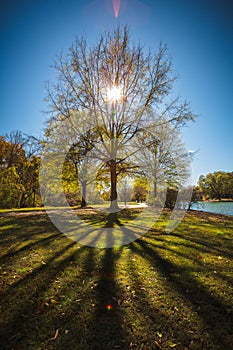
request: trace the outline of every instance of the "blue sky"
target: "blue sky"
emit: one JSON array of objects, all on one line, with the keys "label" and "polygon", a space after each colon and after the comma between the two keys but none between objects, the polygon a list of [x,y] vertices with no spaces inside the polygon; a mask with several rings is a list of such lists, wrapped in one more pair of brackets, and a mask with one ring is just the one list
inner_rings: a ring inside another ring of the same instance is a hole
[{"label": "blue sky", "polygon": [[85,35],[89,43],[93,43],[104,29],[114,27],[118,24],[128,24],[134,41],[138,41],[155,51],[160,41],[167,43],[174,67],[180,78],[175,87],[175,92],[190,101],[193,112],[199,115],[196,122],[183,130],[183,138],[188,149],[198,150],[193,163],[193,178],[194,184],[200,175],[218,170],[233,171],[233,139],[232,135],[233,127],[233,7],[232,1],[198,0],[122,0],[118,19],[115,19],[111,0],[8,0],[0,4],[0,42],[0,134],[10,133],[13,129],[38,136],[42,135],[46,116],[41,112],[47,108],[43,100],[45,96],[45,81],[54,79],[55,75],[51,66],[56,54],[67,50],[77,36]]}]

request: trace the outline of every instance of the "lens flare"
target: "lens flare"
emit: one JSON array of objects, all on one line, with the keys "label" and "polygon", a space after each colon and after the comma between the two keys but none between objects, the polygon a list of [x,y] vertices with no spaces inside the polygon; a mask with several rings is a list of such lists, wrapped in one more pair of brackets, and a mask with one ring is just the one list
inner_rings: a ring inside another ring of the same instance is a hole
[{"label": "lens flare", "polygon": [[120,2],[122,1],[118,0],[113,0],[113,4],[114,14],[115,18],[118,18],[120,7]]},{"label": "lens flare", "polygon": [[107,304],[106,307],[109,312],[112,308],[112,305],[111,304]]}]

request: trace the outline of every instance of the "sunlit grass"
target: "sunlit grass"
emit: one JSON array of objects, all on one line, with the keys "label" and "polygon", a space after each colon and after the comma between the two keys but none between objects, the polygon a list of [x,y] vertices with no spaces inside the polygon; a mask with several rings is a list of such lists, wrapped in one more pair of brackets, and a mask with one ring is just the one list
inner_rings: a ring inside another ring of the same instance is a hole
[{"label": "sunlit grass", "polygon": [[[203,349],[216,350],[231,349],[233,320],[232,305],[233,286],[232,271],[232,248],[233,218],[203,213],[189,213],[172,234],[164,233],[168,213],[164,212],[153,229],[148,232],[146,236],[128,245],[110,249],[89,248],[72,241],[55,229],[45,212],[29,212],[3,213],[0,220],[1,260],[0,275],[1,299],[0,303],[1,319],[1,332],[0,343],[3,349],[87,349],[163,349],[196,350]],[[89,212],[84,210],[78,213],[82,218],[97,225],[105,225],[107,218],[106,214]],[[138,215],[139,209],[127,209],[119,214],[118,218],[122,224]]]}]

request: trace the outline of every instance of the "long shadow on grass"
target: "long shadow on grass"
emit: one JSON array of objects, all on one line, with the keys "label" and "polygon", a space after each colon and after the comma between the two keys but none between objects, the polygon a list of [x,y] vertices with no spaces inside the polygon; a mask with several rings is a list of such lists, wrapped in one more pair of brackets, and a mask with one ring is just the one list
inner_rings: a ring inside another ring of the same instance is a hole
[{"label": "long shadow on grass", "polygon": [[[203,254],[208,253],[214,254],[215,250],[214,247],[208,249],[208,245],[204,246],[191,244],[188,243],[189,239],[187,236],[186,242],[177,241],[177,242],[172,241],[171,245],[179,248],[175,252],[176,256],[182,259],[186,259],[187,260],[194,265],[191,271],[196,273],[206,271],[206,265],[202,256]],[[146,237],[150,239],[151,250],[153,249],[171,253],[174,254],[174,248],[169,248],[168,242],[161,238],[163,235],[159,238],[156,234],[156,239],[153,234]],[[213,264],[208,267],[208,272],[214,275],[214,277],[223,280],[221,281],[226,281],[229,285],[233,285],[233,276],[227,276],[225,274],[215,270],[219,267]],[[217,250],[217,254],[221,253],[222,256],[229,258],[229,254],[221,250]],[[179,251],[180,246],[189,249],[185,252]],[[175,234],[172,235],[175,237],[182,237]],[[218,255],[214,258],[218,261]],[[221,272],[226,272],[225,270]],[[220,255],[220,259],[222,258]]]},{"label": "long shadow on grass", "polygon": [[139,254],[151,264],[154,268],[159,270],[165,277],[167,282],[172,290],[174,290],[187,299],[187,301],[191,302],[194,311],[200,316],[204,323],[204,329],[212,336],[212,341],[215,345],[217,349],[232,349],[232,343],[233,313],[230,305],[227,305],[216,297],[210,293],[210,291],[193,277],[188,269],[181,268],[159,255],[155,248],[152,249],[150,244],[144,240],[138,240],[130,246],[135,253]]},{"label": "long shadow on grass", "polygon": [[89,349],[103,350],[101,349],[111,350],[115,348],[124,349],[129,349],[129,338],[126,327],[123,325],[122,312],[118,304],[118,300],[122,297],[122,292],[116,281],[115,271],[118,259],[120,258],[121,250],[122,249],[114,250],[110,248],[105,250],[102,260],[102,264],[96,289],[96,301],[95,314],[93,320],[93,331],[91,335],[90,342],[93,346]]},{"label": "long shadow on grass", "polygon": [[[122,248],[114,249],[96,249],[85,247],[81,248],[74,242],[61,235],[54,244],[50,239],[36,242],[29,248],[45,247],[51,251],[45,265],[41,265],[17,281],[11,284],[2,295],[1,302],[1,308],[8,307],[8,312],[1,328],[0,342],[3,350],[18,349],[54,349],[95,350],[130,349],[134,334],[137,339],[136,349],[141,349],[142,343],[146,344],[146,349],[153,349],[156,331],[165,326],[165,330],[175,333],[174,337],[178,343],[185,339],[174,315],[168,315],[156,307],[156,303],[150,299],[144,287],[140,288],[139,279],[136,273],[136,268],[130,261],[126,269],[137,297],[130,295],[129,302],[133,304],[135,311],[132,316],[138,318],[135,330],[131,331],[132,323],[130,317],[125,315],[127,305],[118,301],[124,300],[126,292],[120,287],[116,273],[118,264],[121,258]],[[208,331],[211,335],[213,347],[206,346],[207,349],[231,349],[230,337],[229,333],[233,327],[232,314],[229,306],[214,296],[199,282],[191,274],[189,268],[181,268],[160,255],[156,247],[145,240],[139,240],[128,246],[132,252],[138,255],[163,276],[170,290],[175,292],[188,302],[203,321],[203,331]],[[109,217],[106,223],[106,227],[113,225],[121,226],[120,218]],[[192,336],[186,335],[184,346],[190,342]],[[12,267],[16,260],[12,259]],[[28,253],[25,247],[23,253]],[[199,349],[204,349],[201,344]],[[148,329],[152,331],[150,335]]]},{"label": "long shadow on grass", "polygon": [[[56,233],[58,234],[52,234],[46,237],[42,238],[39,239],[33,242],[31,242],[18,249],[15,247],[14,247],[9,251],[1,256],[0,259],[0,263],[2,263],[9,259],[14,257],[18,254],[25,252],[29,253],[28,252],[35,248],[37,249],[38,247],[43,246],[49,244],[55,240],[53,239],[59,238],[61,235],[61,233]],[[43,232],[46,233],[46,231]]]},{"label": "long shadow on grass", "polygon": [[[45,265],[41,265],[16,282],[11,284],[1,296],[1,306],[4,311],[4,305],[8,308],[8,312],[6,315],[6,319],[3,320],[4,324],[1,328],[0,339],[1,346],[5,349],[12,349],[15,345],[19,346],[19,349],[33,349],[35,344],[36,343],[30,344],[31,339],[36,331],[40,341],[40,333],[41,329],[38,328],[38,317],[43,310],[47,308],[46,304],[46,300],[43,300],[43,295],[51,286],[51,285],[55,280],[74,259],[86,249],[82,248],[78,250],[74,249],[77,243],[66,239],[65,243],[63,242],[61,249],[57,249],[51,257],[47,260]],[[44,323],[43,327],[48,327],[46,324],[46,319],[42,322]]]},{"label": "long shadow on grass", "polygon": [[15,243],[15,241],[19,239],[22,240],[27,240],[29,236],[31,240],[35,236],[43,234],[48,232],[48,230],[54,230],[54,227],[51,222],[46,215],[43,213],[39,215],[35,215],[27,217],[19,215],[15,217],[11,216],[3,218],[2,222],[0,224],[0,244],[6,244]]},{"label": "long shadow on grass", "polygon": [[[3,349],[33,349],[41,347],[48,349],[83,349],[87,350],[110,349],[119,344],[120,348],[128,349],[128,345],[124,347],[127,338],[126,333],[122,325],[121,315],[117,301],[120,291],[115,280],[115,267],[120,254],[120,248],[116,254],[112,249],[102,250],[85,247],[79,247],[77,243],[71,241],[63,235],[56,232],[52,235],[39,239],[34,233],[33,229],[31,238],[29,232],[26,238],[30,239],[30,243],[14,252],[8,265],[14,267],[18,262],[18,256],[21,252],[24,258],[32,249],[36,255],[38,249],[44,249],[43,253],[45,262],[15,281],[10,280],[10,285],[2,292],[0,306],[4,310],[0,334],[0,342]],[[49,255],[45,254],[48,249]]]},{"label": "long shadow on grass", "polygon": [[[224,250],[221,246],[221,243],[222,237],[219,241],[216,233],[214,238],[214,235],[209,235],[209,238],[202,239],[204,238],[190,237],[190,235],[188,235],[187,240],[188,241],[197,245],[204,247],[202,248],[203,252],[209,252],[209,251],[213,252],[213,251],[217,254],[219,254],[225,256],[229,258],[233,258],[232,247],[231,242],[225,243],[224,248]],[[173,233],[173,236],[184,239],[184,235],[176,233]],[[213,240],[210,239],[212,238]]]},{"label": "long shadow on grass", "polygon": [[[188,350],[189,345],[192,341],[192,335],[187,330],[187,324],[182,324],[180,320],[179,314],[175,308],[174,310],[174,305],[165,305],[160,299],[169,300],[169,296],[163,297],[164,292],[160,285],[161,281],[157,281],[157,285],[152,290],[148,281],[147,283],[148,278],[154,278],[152,272],[149,276],[138,274],[137,265],[129,258],[128,264],[128,268],[133,296],[134,307],[137,311],[133,316],[132,324],[136,324],[139,326],[133,328],[134,335],[133,340],[137,335],[137,342],[145,345],[146,349],[154,348],[155,341],[156,339],[162,350],[167,342],[172,340],[174,344],[182,344],[182,349],[186,347]],[[137,327],[141,327],[141,332],[138,332]],[[162,335],[162,339],[158,337],[158,333]],[[151,295],[149,295],[148,289],[151,289]],[[147,284],[145,289],[145,281]],[[159,348],[158,344],[155,348]],[[165,306],[166,312],[164,309]]]},{"label": "long shadow on grass", "polygon": [[[82,332],[86,333],[84,337],[75,336],[73,330],[67,337],[62,339],[59,344],[59,349],[63,349],[68,339],[70,347],[75,346],[75,349],[98,350],[111,350],[115,348],[124,349],[129,349],[131,339],[127,332],[127,328],[124,326],[122,316],[123,314],[117,301],[122,297],[122,291],[116,281],[116,274],[115,274],[117,262],[121,255],[122,248],[115,249],[111,248],[101,250],[88,248],[89,252],[85,265],[85,269],[92,279],[93,285],[93,294],[87,292],[86,299],[86,303],[89,307],[89,310],[86,310],[86,319],[82,315],[83,323],[83,327]],[[104,222],[102,216],[91,221],[91,223],[103,223],[103,233],[106,228],[118,227],[123,229],[121,221],[116,213],[112,213],[104,216]],[[111,233],[106,239],[106,246],[110,246],[114,243]],[[101,258],[97,267],[96,265],[96,256],[101,253]],[[69,324],[66,319],[66,324]],[[72,314],[75,313],[73,309]]]}]

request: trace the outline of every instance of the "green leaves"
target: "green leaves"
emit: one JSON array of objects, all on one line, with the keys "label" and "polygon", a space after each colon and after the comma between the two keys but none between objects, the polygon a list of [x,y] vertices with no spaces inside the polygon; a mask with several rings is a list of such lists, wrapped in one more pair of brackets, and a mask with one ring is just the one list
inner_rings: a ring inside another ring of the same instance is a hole
[{"label": "green leaves", "polygon": [[232,199],[233,197],[233,172],[229,172],[217,171],[216,172],[207,174],[206,176],[200,176],[198,183],[199,188],[204,198],[208,198],[221,200],[223,198]]}]

